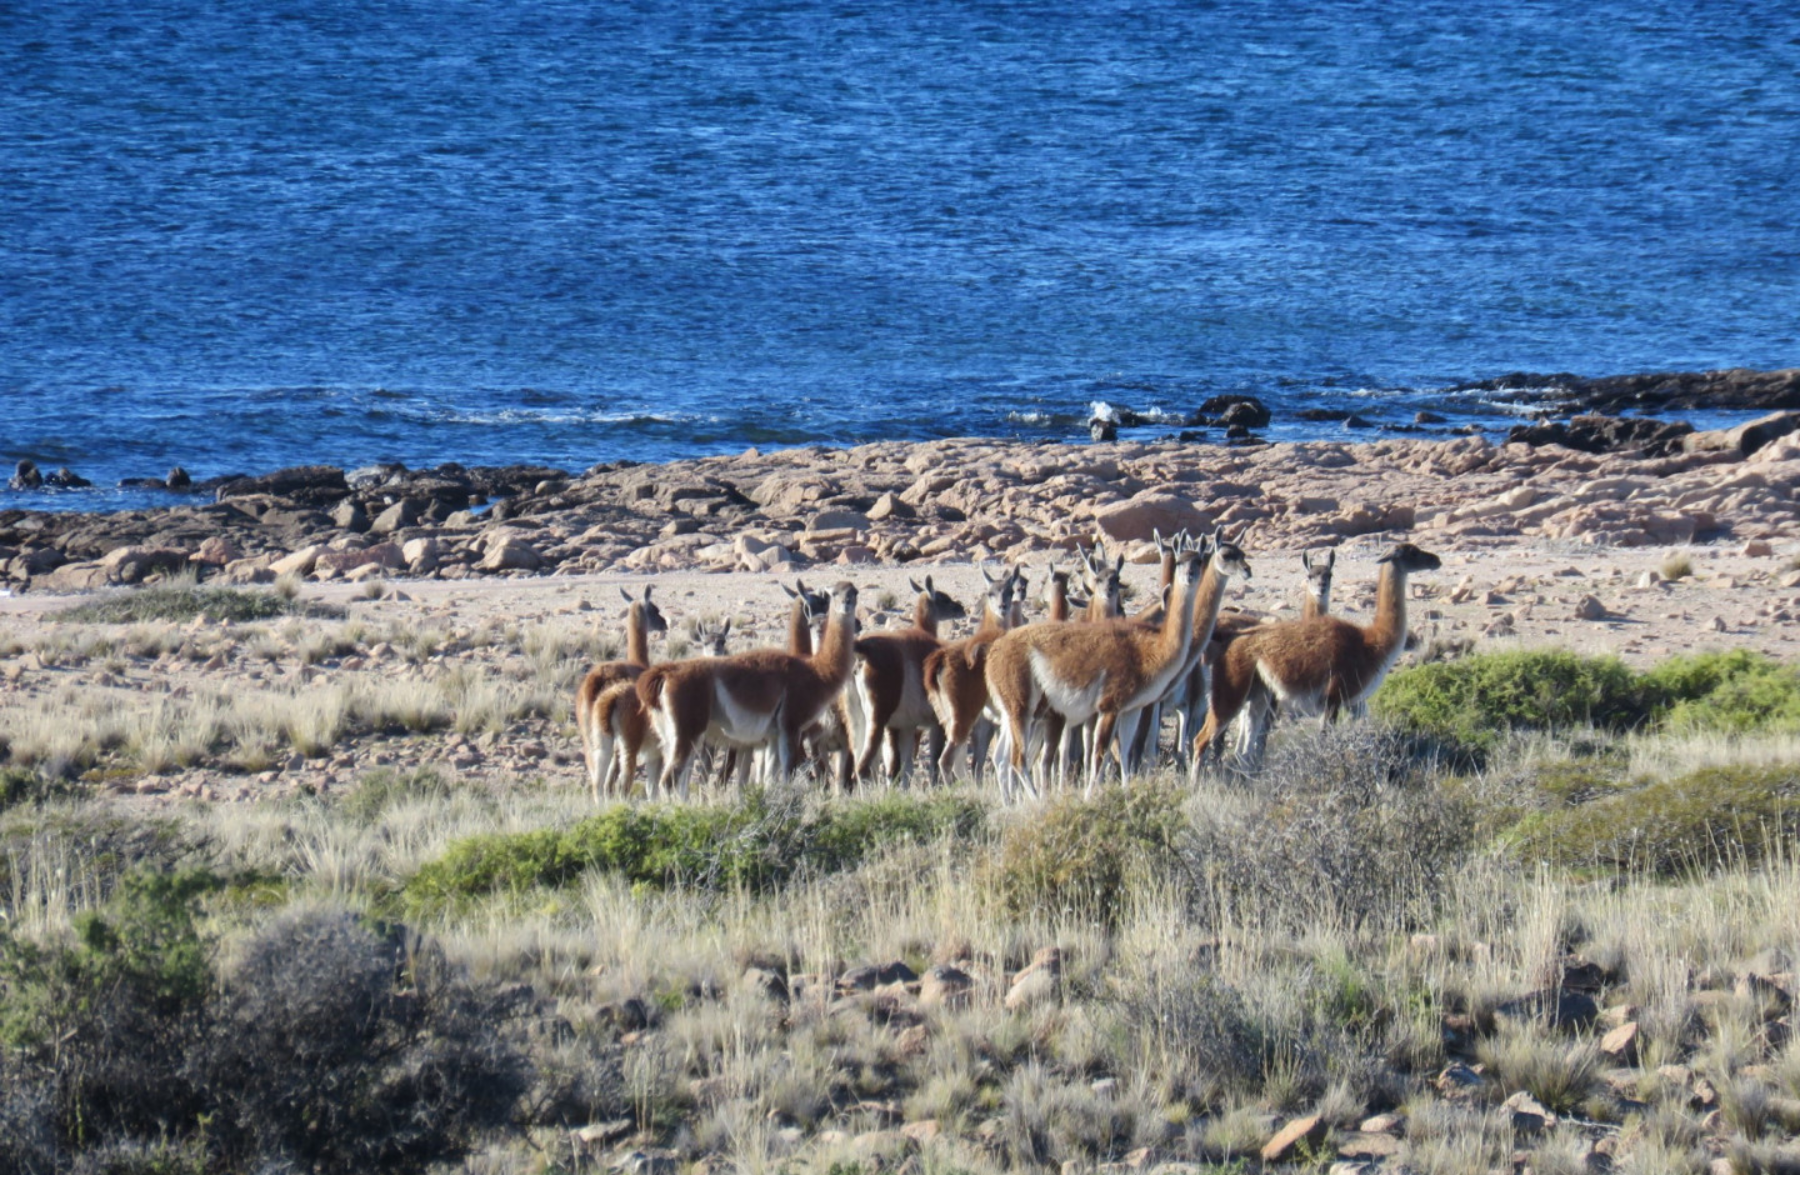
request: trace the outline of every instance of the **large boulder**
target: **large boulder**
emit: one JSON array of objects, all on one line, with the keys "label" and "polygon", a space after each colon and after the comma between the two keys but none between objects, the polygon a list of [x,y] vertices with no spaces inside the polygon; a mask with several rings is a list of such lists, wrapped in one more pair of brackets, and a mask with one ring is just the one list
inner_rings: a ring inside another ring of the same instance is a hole
[{"label": "large boulder", "polygon": [[1102,506],[1094,511],[1094,520],[1102,535],[1116,542],[1149,541],[1155,532],[1168,537],[1178,532],[1202,533],[1207,525],[1204,517],[1191,501],[1170,493],[1147,492]]}]

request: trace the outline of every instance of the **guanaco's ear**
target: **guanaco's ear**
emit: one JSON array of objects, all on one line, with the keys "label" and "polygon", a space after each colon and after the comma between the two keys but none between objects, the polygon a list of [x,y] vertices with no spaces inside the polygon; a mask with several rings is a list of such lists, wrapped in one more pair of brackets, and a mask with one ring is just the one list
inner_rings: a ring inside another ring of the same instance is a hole
[{"label": "guanaco's ear", "polygon": [[625,589],[621,585],[620,590],[622,596],[626,601],[628,605],[637,604],[637,600]]},{"label": "guanaco's ear", "polygon": [[651,597],[652,585],[647,583],[644,588],[643,593],[643,599],[646,604],[651,603]]}]

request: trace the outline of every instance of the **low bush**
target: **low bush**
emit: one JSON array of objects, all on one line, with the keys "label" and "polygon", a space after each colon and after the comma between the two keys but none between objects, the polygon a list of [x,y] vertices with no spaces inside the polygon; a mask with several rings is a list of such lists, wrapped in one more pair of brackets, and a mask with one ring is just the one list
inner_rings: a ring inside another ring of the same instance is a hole
[{"label": "low bush", "polygon": [[1744,733],[1755,731],[1779,732],[1800,730],[1800,670],[1746,649],[1732,652],[1676,657],[1647,671],[1645,680],[1663,727],[1673,731]]},{"label": "low bush", "polygon": [[1355,723],[1285,740],[1272,755],[1256,786],[1262,803],[1197,812],[1194,833],[1182,849],[1198,906],[1207,922],[1253,921],[1268,927],[1301,929],[1313,924],[1352,929],[1374,922],[1391,928],[1423,922],[1452,887],[1478,836],[1466,791],[1444,787],[1430,768],[1435,760],[1408,735],[1370,723]]},{"label": "low bush", "polygon": [[1520,651],[1466,657],[1452,662],[1432,663],[1394,673],[1372,700],[1371,712],[1409,730],[1429,735],[1476,753],[1491,752],[1511,731],[1593,726],[1616,732],[1634,728],[1650,719],[1650,706],[1642,680],[1617,658],[1584,658],[1565,651]]},{"label": "low bush", "polygon": [[466,1154],[479,1137],[509,1123],[531,1083],[531,1068],[507,1019],[516,1002],[505,993],[479,994],[453,974],[441,957],[397,930],[373,931],[342,911],[290,911],[253,936],[229,967],[200,927],[200,902],[222,885],[210,872],[133,873],[104,910],[81,915],[71,944],[37,944],[0,932],[0,1171],[99,1170],[415,1171]]},{"label": "low bush", "polygon": [[46,803],[72,798],[81,795],[81,789],[68,781],[51,778],[36,770],[18,767],[0,768],[0,812],[23,806],[40,806]]},{"label": "low bush", "polygon": [[202,617],[217,621],[243,622],[270,619],[299,612],[296,600],[276,592],[224,587],[196,586],[191,579],[179,579],[115,595],[92,600],[50,614],[47,619],[58,622],[123,624],[158,621],[183,622]]},{"label": "low bush", "polygon": [[410,944],[403,930],[372,931],[346,912],[326,910],[285,914],[251,940],[223,983],[215,1014],[215,1033],[200,1049],[197,1071],[210,1097],[221,1101],[208,1134],[233,1164],[262,1170],[344,1171],[414,1171],[465,1154],[481,1132],[504,1125],[528,1084],[525,1059],[499,1029],[501,1010],[454,977],[440,957]]},{"label": "low bush", "polygon": [[1451,662],[1433,663],[1394,673],[1374,699],[1371,710],[1402,728],[1435,737],[1479,755],[1489,752],[1512,731],[1554,731],[1591,727],[1614,733],[1652,727],[1674,730],[1738,733],[1800,729],[1800,670],[1746,650],[1677,657],[1640,674],[1614,658],[1584,658],[1565,651],[1524,651],[1474,656]]},{"label": "low bush", "polygon": [[451,797],[452,781],[441,771],[428,767],[421,767],[409,772],[402,772],[389,768],[378,768],[361,775],[343,799],[342,806],[346,813],[359,820],[374,821],[395,804],[405,800],[443,801]]},{"label": "low bush", "polygon": [[1010,915],[1048,919],[1066,916],[1112,923],[1121,914],[1130,881],[1139,874],[1166,875],[1179,861],[1179,844],[1186,825],[1181,792],[1143,785],[1105,788],[1092,797],[1073,795],[1051,801],[1040,811],[1007,827],[1001,835],[994,875],[999,897]]},{"label": "low bush", "polygon": [[1514,829],[1514,847],[1519,856],[1572,868],[1606,868],[1671,875],[1759,863],[1800,834],[1800,769],[1790,766],[1773,767],[1734,766],[1707,768],[1674,779],[1644,783],[1572,807],[1531,815]]},{"label": "low bush", "polygon": [[568,829],[477,836],[456,841],[443,856],[418,870],[403,889],[406,906],[413,913],[436,911],[485,894],[561,886],[592,870],[617,872],[636,885],[663,886],[679,883],[701,889],[773,887],[802,872],[826,873],[849,869],[891,844],[930,841],[946,835],[971,836],[980,829],[981,810],[971,802],[949,797],[918,799],[903,796],[831,806],[809,813],[797,803],[775,804],[754,795],[741,805],[728,807],[667,806],[647,807],[615,806]]}]

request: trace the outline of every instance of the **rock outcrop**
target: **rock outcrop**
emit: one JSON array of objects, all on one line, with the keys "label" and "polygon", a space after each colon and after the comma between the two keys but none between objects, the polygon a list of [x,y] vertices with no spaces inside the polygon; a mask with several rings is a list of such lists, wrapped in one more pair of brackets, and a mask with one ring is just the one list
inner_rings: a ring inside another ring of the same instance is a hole
[{"label": "rock outcrop", "polygon": [[[758,452],[669,464],[604,463],[578,477],[541,468],[407,470],[396,463],[349,473],[326,467],[299,468],[222,485],[216,503],[119,513],[0,511],[0,577],[8,586],[64,588],[139,581],[176,568],[253,581],[265,572],[338,575],[363,570],[454,578],[496,572],[586,573],[607,570],[793,571],[817,564],[1037,561],[1097,541],[1131,550],[1159,533],[1231,528],[1254,550],[1290,550],[1372,535],[1477,543],[1543,537],[1622,547],[1727,538],[1749,542],[1786,538],[1800,517],[1800,418],[1781,413],[1726,431],[1694,433],[1679,425],[1598,418],[1570,420],[1552,436],[1531,431],[1498,446],[1480,437],[1339,444],[1027,443],[972,439]],[[101,564],[122,548],[166,549],[169,558],[136,559],[130,571]]]}]

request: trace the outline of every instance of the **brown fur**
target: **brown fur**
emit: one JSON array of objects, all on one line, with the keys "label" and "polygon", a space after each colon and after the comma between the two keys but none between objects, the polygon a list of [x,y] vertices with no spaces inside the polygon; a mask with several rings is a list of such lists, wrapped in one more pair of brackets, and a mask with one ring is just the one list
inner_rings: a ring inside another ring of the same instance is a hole
[{"label": "brown fur", "polygon": [[620,684],[633,682],[650,665],[648,637],[651,632],[668,632],[666,620],[651,599],[652,585],[646,584],[641,599],[620,590],[628,605],[626,616],[627,658],[598,665],[590,669],[578,686],[575,702],[576,721],[594,799],[598,803],[602,789],[602,772],[607,765],[594,757],[598,736],[604,727],[597,723],[595,709],[603,693]]},{"label": "brown fur", "polygon": [[825,634],[815,654],[801,657],[776,650],[757,650],[717,660],[691,660],[654,666],[637,678],[637,693],[662,741],[665,756],[660,785],[663,789],[678,788],[685,798],[689,769],[702,738],[743,749],[773,747],[774,771],[785,779],[798,756],[802,734],[847,684],[853,663],[856,587],[846,582],[835,585]]},{"label": "brown fur", "polygon": [[[634,783],[640,756],[645,760],[647,772],[654,778],[661,765],[660,745],[636,692],[635,681],[616,683],[600,694],[593,707],[593,717],[584,746],[593,772],[595,763],[604,765],[603,778],[596,783],[596,801],[604,794],[628,795]],[[723,658],[731,625],[728,619],[721,619],[716,626],[704,619],[696,624],[695,635],[705,658]]]},{"label": "brown fur", "polygon": [[926,657],[923,668],[925,691],[944,733],[944,747],[938,758],[939,781],[948,781],[954,774],[958,754],[965,746],[972,747],[974,773],[979,774],[985,739],[978,737],[988,699],[985,670],[987,648],[1006,631],[1019,625],[1022,619],[1023,576],[1017,569],[997,579],[990,577],[982,624],[973,636],[941,646]]},{"label": "brown fur", "polygon": [[1319,708],[1325,721],[1335,720],[1344,707],[1367,700],[1404,647],[1406,634],[1406,580],[1414,572],[1439,568],[1441,561],[1407,542],[1384,554],[1378,585],[1376,614],[1370,626],[1361,626],[1329,615],[1266,626],[1246,633],[1231,642],[1213,675],[1209,715],[1194,742],[1194,761],[1197,767],[1222,730],[1249,703],[1266,710],[1270,700]]},{"label": "brown fur", "polygon": [[1116,728],[1127,737],[1135,730],[1137,711],[1155,701],[1185,662],[1193,632],[1193,595],[1204,567],[1197,557],[1190,556],[1179,569],[1172,607],[1179,617],[1155,631],[1128,620],[1027,626],[1005,634],[989,648],[985,673],[990,692],[1003,717],[1010,771],[1002,780],[1003,792],[1009,795],[1014,781],[1024,780],[1032,717],[1043,707],[1067,721],[1095,720],[1095,733],[1087,753],[1090,787]]},{"label": "brown fur", "polygon": [[923,585],[910,580],[917,595],[913,627],[859,638],[855,647],[857,659],[849,700],[860,709],[860,720],[852,719],[861,736],[854,773],[858,779],[869,779],[877,749],[886,744],[888,775],[904,779],[909,775],[913,749],[920,732],[928,730],[933,739],[941,735],[938,722],[927,697],[924,681],[924,661],[943,644],[936,636],[942,619],[966,615],[961,605],[936,588],[928,575]]}]

